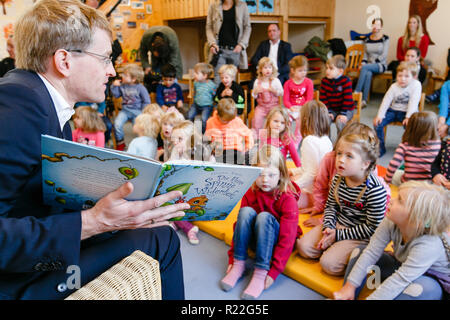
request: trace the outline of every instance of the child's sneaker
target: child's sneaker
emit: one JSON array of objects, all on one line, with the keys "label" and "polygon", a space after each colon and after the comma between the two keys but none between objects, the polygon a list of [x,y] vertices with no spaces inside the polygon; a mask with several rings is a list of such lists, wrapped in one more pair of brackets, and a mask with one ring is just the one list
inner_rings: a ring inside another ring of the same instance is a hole
[{"label": "child's sneaker", "polygon": [[198,240],[197,234],[199,230],[197,226],[195,226],[191,228],[187,234],[188,239],[191,244],[196,245],[199,243],[199,238]]},{"label": "child's sneaker", "polygon": [[123,151],[125,150],[126,146],[125,142],[123,141],[118,143],[117,142],[116,149],[116,150]]}]

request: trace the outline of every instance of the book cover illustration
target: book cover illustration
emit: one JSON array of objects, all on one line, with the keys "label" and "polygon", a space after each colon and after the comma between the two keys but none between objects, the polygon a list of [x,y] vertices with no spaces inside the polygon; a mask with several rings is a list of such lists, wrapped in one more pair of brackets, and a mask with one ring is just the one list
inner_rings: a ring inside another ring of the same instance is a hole
[{"label": "book cover illustration", "polygon": [[42,135],[42,176],[43,196],[45,204],[76,210],[90,209],[101,198],[120,187],[124,183],[128,181],[133,182],[134,190],[126,199],[131,200],[144,200],[154,196],[176,190],[182,191],[182,198],[163,204],[168,205],[174,203],[186,202],[191,206],[179,220],[221,220],[225,219],[259,175],[262,168],[255,167],[196,161],[174,161],[163,164],[152,160],[138,157],[114,150],[81,144],[49,136]]},{"label": "book cover illustration", "polygon": [[132,181],[135,190],[128,196],[126,200],[140,200],[149,198],[154,190],[162,168],[161,164],[147,160],[121,154],[107,149],[94,147],[43,135],[42,140],[42,181],[44,202],[48,204],[75,210],[87,209],[95,205],[98,200],[110,192],[115,190],[127,181]]},{"label": "book cover illustration", "polygon": [[178,203],[182,202],[190,204],[191,208],[185,211],[185,216],[173,220],[203,221],[218,220],[225,219],[260,174],[261,169],[256,167],[228,165],[219,163],[213,164],[209,163],[192,161],[188,164],[174,162],[165,163],[155,195],[177,190],[182,191],[183,197],[171,203]]}]

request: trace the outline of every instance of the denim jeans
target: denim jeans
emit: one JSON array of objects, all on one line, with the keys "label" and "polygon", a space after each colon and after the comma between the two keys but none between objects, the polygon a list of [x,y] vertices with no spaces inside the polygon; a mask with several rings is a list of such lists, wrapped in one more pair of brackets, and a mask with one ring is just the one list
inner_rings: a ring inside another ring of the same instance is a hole
[{"label": "denim jeans", "polygon": [[[417,295],[411,295],[406,289],[393,300],[440,300],[443,296],[443,290],[438,281],[426,275],[422,275],[411,283],[422,288],[422,292]],[[380,279],[382,283],[385,280],[395,272],[401,265],[401,264],[396,258],[385,252],[382,255],[376,264],[379,268],[380,272]],[[349,260],[344,278],[344,284],[345,284],[350,273],[363,251],[363,248],[358,248],[354,250],[360,250],[358,255],[354,256]],[[357,298],[364,287],[366,283],[366,279],[364,279],[360,286],[355,290],[355,299]]]},{"label": "denim jeans", "polygon": [[361,69],[360,72],[357,84],[355,88],[355,92],[362,92],[363,94],[363,101],[367,101],[369,94],[373,74],[377,74],[381,73],[380,68],[378,64],[364,64]]},{"label": "denim jeans", "polygon": [[255,251],[255,266],[262,269],[269,270],[274,246],[277,242],[280,225],[276,218],[270,212],[263,212],[257,213],[252,207],[244,207],[239,210],[239,212],[233,236],[234,248],[234,258],[238,260],[246,260],[248,255],[247,250],[249,248]]},{"label": "denim jeans", "polygon": [[386,112],[385,116],[380,125],[374,127],[375,130],[379,139],[380,145],[380,157],[384,155],[386,151],[385,144],[384,127],[390,123],[398,121],[402,122],[405,118],[407,112],[397,111],[390,108],[386,111]]},{"label": "denim jeans", "polygon": [[117,142],[118,141],[120,141],[124,139],[124,134],[123,127],[125,123],[129,120],[134,124],[134,121],[137,116],[141,114],[142,110],[138,109],[129,109],[123,108],[119,113],[115,119],[114,124],[115,134]]},{"label": "denim jeans", "polygon": [[206,125],[207,121],[211,114],[213,109],[213,106],[199,106],[195,103],[194,102],[188,112],[188,120],[194,122],[194,120],[197,114],[201,113],[202,117],[202,133],[204,134],[206,129]]}]

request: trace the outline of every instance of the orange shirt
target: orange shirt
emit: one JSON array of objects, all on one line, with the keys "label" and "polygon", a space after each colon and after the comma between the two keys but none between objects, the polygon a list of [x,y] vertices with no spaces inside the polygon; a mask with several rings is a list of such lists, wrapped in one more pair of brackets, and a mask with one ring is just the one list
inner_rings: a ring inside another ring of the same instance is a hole
[{"label": "orange shirt", "polygon": [[247,151],[253,147],[254,143],[253,136],[251,130],[243,123],[242,118],[236,117],[232,120],[226,124],[220,121],[218,114],[215,112],[212,117],[207,120],[205,136],[210,137],[213,142],[215,141],[222,142],[223,146],[223,150],[237,150],[241,152]]}]

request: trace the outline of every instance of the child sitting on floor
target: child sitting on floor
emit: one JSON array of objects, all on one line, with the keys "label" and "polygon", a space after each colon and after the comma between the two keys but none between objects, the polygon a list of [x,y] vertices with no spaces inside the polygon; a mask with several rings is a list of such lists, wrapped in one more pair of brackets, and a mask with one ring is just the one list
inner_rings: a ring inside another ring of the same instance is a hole
[{"label": "child sitting on floor", "polygon": [[441,148],[431,167],[432,180],[434,184],[442,186],[450,191],[450,137],[447,136],[443,139],[441,144]]},{"label": "child sitting on floor", "polygon": [[298,223],[298,209],[297,202],[300,189],[290,179],[283,156],[276,147],[265,145],[258,151],[256,159],[251,163],[264,169],[253,185],[244,195],[234,228],[233,240],[228,254],[229,262],[226,275],[220,282],[221,288],[225,291],[231,290],[244,273],[249,247],[255,251],[255,268],[250,282],[242,295],[242,299],[255,299],[259,297],[263,290],[271,286],[279,274],[283,271],[292,251],[296,237],[302,233]]},{"label": "child sitting on floor", "polygon": [[324,155],[332,150],[333,148],[329,135],[329,127],[328,112],[326,107],[321,101],[311,100],[302,106],[300,113],[300,128],[303,139],[300,150],[300,156],[302,163],[301,167],[290,169],[290,173],[293,179],[302,191],[299,201],[299,208],[311,207],[312,203],[313,184],[319,169],[319,165]]},{"label": "child sitting on floor", "polygon": [[357,247],[366,245],[369,240],[384,217],[387,198],[386,190],[373,172],[378,156],[378,139],[364,134],[347,134],[339,139],[336,148],[336,173],[331,184],[324,212],[323,224],[315,227],[296,241],[296,247],[300,255],[305,258],[315,259],[320,257],[320,263],[324,272],[336,276],[343,276],[351,252]]},{"label": "child sitting on floor", "polygon": [[419,81],[414,79],[414,78],[417,73],[417,65],[414,63],[408,62],[401,62],[397,69],[397,81],[391,85],[389,89],[386,93],[379,108],[377,116],[373,119],[373,124],[380,142],[380,158],[386,153],[384,138],[384,129],[389,123],[398,121],[403,123],[403,126],[406,127],[408,121],[412,114],[418,111],[418,108],[422,91],[422,87]]},{"label": "child sitting on floor", "polygon": [[[219,101],[217,110],[210,119],[208,119],[205,133],[205,137],[218,146],[214,152],[217,162],[241,164],[248,164],[248,151],[253,147],[254,143],[252,131],[243,123],[242,119],[236,116],[236,107],[234,101],[230,98],[224,98]],[[218,150],[222,148],[222,152]]]},{"label": "child sitting on floor", "polygon": [[[437,126],[437,115],[432,112],[427,111],[423,112],[417,112],[413,114],[409,120],[402,138],[402,142],[397,148],[393,157],[388,166],[385,179],[387,183],[391,183],[397,186],[406,181],[411,180],[431,180],[431,165],[438,154],[441,146],[441,142],[438,135]],[[397,170],[404,160],[404,170]]]},{"label": "child sitting on floor", "polygon": [[160,136],[162,141],[162,145],[158,145],[157,159],[161,161],[167,161],[169,157],[169,148],[170,140],[173,128],[177,124],[182,121],[185,120],[182,114],[175,109],[171,109],[171,110],[167,112],[162,116],[161,121],[161,127]]},{"label": "child sitting on floor", "polygon": [[93,146],[101,147],[105,147],[105,135],[106,127],[102,119],[99,115],[97,111],[88,106],[81,106],[75,109],[75,113],[73,117],[74,124],[76,129],[73,131],[72,136],[73,141]]},{"label": "child sitting on floor", "polygon": [[[313,227],[322,223],[323,221],[320,217],[315,216],[323,213],[329,192],[330,186],[336,173],[336,153],[334,149],[333,150],[324,155],[320,163],[318,173],[316,176],[313,186],[313,191],[312,195],[313,201],[313,206],[299,211],[302,213],[310,213],[311,217],[304,221],[304,225],[308,227]],[[376,140],[376,134],[374,130],[366,125],[358,122],[349,122],[342,130],[336,141],[336,145],[341,137],[345,136],[347,134],[361,134],[369,136],[372,139]],[[391,192],[389,187],[382,177],[378,176],[377,170],[375,167],[374,173],[386,189],[387,195],[387,203],[389,203]]]},{"label": "child sitting on floor", "polygon": [[147,113],[141,113],[135,120],[133,127],[133,132],[138,136],[130,142],[127,152],[134,155],[145,157],[151,159],[156,159],[157,147],[157,141],[156,139],[159,133],[160,129],[160,125],[158,119],[152,117],[152,115]]},{"label": "child sitting on floor", "polygon": [[[371,300],[439,300],[450,293],[449,280],[450,276],[449,259],[450,251],[449,247],[450,237],[446,232],[450,226],[450,191],[423,181],[407,181],[400,186],[397,197],[390,204],[386,216],[371,238],[369,243],[362,253],[360,249],[355,249],[349,262],[343,288],[333,294],[335,299],[350,300],[355,299],[364,285],[368,270],[378,270],[382,282],[366,299]],[[392,240],[393,244],[393,254],[384,252],[385,248]]]},{"label": "child sitting on floor", "polygon": [[301,166],[300,158],[297,152],[297,149],[292,136],[290,128],[290,119],[286,108],[277,107],[271,110],[267,116],[264,126],[264,130],[260,130],[259,139],[259,145],[269,144],[279,148],[285,159],[286,159],[289,152],[291,158],[297,167]]},{"label": "child sitting on floor", "polygon": [[[202,138],[200,133],[196,133],[194,129],[194,124],[188,120],[183,120],[173,127],[172,133],[170,139],[170,156],[169,160],[195,160],[203,160],[193,156],[197,155],[195,151],[197,147],[202,152],[201,157],[204,151],[202,147]],[[186,235],[190,243],[194,245],[198,244],[199,240],[197,235],[199,230],[198,227],[187,221],[173,221],[172,223],[178,228],[182,230]]]}]

